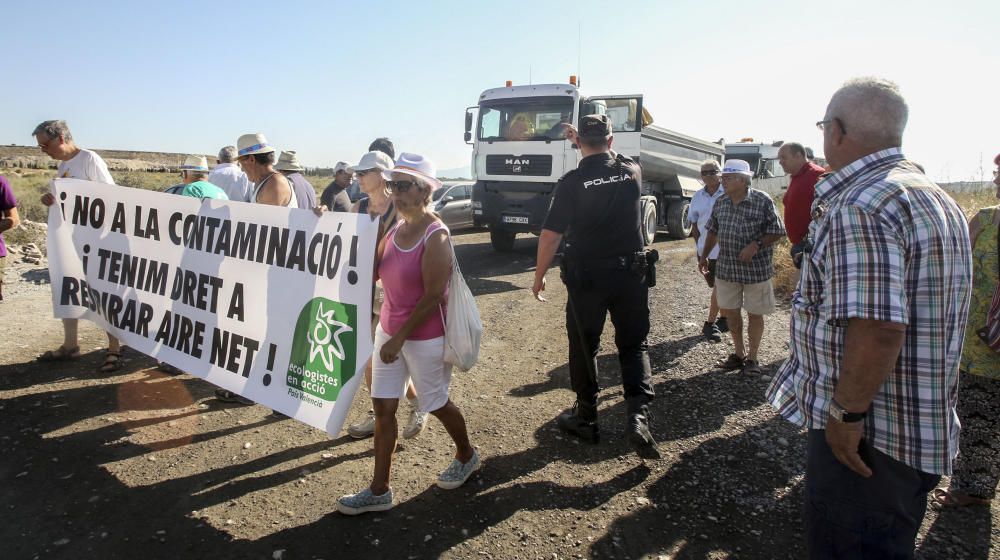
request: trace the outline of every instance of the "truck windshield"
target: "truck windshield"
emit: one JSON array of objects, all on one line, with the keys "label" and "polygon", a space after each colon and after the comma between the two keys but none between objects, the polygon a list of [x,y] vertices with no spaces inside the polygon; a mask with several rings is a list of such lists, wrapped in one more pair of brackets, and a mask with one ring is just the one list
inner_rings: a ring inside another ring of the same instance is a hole
[{"label": "truck windshield", "polygon": [[560,123],[572,123],[573,99],[568,97],[544,97],[500,100],[482,104],[480,108],[479,127],[479,140],[496,141],[512,141],[561,139],[564,133]]}]

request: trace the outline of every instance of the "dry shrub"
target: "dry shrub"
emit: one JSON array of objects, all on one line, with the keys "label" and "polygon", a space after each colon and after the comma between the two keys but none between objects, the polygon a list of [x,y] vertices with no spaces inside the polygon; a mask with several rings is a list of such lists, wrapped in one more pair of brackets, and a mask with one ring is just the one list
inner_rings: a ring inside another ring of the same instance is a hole
[{"label": "dry shrub", "polygon": [[[774,246],[774,263],[775,275],[773,279],[774,289],[777,294],[786,298],[790,297],[796,286],[798,276],[790,255],[790,244],[786,237]],[[982,208],[997,205],[998,201],[995,195],[995,189],[972,192],[949,193],[961,207],[967,218],[971,217]],[[776,197],[775,202],[779,214],[783,215],[783,205],[780,199]]]}]

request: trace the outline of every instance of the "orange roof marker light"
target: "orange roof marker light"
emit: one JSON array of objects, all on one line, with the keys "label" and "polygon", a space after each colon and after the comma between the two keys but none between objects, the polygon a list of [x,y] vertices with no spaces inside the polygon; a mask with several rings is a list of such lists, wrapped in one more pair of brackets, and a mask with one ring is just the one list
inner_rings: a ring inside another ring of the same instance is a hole
[{"label": "orange roof marker light", "polygon": [[577,76],[575,75],[570,75],[569,80],[570,85],[576,86],[577,84]]},{"label": "orange roof marker light", "polygon": [[512,81],[507,79],[505,87],[512,87]]}]

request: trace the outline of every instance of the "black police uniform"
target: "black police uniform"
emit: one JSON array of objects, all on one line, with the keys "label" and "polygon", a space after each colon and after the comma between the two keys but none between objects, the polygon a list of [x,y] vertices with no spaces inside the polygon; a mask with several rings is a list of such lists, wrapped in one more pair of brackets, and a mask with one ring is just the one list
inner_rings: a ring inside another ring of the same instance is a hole
[{"label": "black police uniform", "polygon": [[578,167],[561,178],[554,192],[554,199],[543,228],[564,235],[566,242],[562,264],[562,274],[569,296],[566,312],[571,383],[578,400],[573,414],[593,423],[593,438],[574,433],[596,442],[596,406],[598,391],[596,360],[602,331],[609,311],[614,325],[623,385],[631,422],[635,413],[647,416],[646,405],[654,394],[651,384],[651,372],[647,349],[647,337],[650,328],[643,239],[641,229],[641,172],[638,164],[626,157],[605,152],[584,157]]}]

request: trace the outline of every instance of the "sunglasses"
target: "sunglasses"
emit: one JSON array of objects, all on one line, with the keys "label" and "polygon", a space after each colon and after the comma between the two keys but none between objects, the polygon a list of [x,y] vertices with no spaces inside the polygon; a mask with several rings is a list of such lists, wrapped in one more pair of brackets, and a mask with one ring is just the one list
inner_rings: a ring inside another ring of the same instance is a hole
[{"label": "sunglasses", "polygon": [[720,174],[720,171],[716,169],[711,169],[713,170],[701,170],[701,172],[700,172],[702,176],[712,176]]},{"label": "sunglasses", "polygon": [[376,169],[368,169],[364,170],[359,170],[355,171],[355,175],[358,177],[362,177],[370,173],[373,173],[377,171]]},{"label": "sunglasses", "polygon": [[391,192],[395,192],[404,193],[408,191],[413,187],[419,185],[414,181],[403,180],[405,181],[387,181],[387,187]]}]

